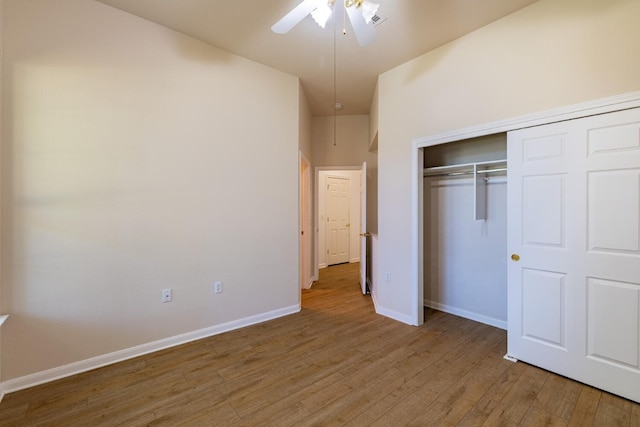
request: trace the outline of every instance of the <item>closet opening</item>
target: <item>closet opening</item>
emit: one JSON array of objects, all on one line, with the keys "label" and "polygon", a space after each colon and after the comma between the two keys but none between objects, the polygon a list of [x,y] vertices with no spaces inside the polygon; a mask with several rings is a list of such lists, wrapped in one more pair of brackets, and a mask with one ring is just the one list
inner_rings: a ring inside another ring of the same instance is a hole
[{"label": "closet opening", "polygon": [[423,306],[435,309],[507,330],[507,136],[505,132],[491,135],[422,147],[422,216],[423,224],[422,246]]}]

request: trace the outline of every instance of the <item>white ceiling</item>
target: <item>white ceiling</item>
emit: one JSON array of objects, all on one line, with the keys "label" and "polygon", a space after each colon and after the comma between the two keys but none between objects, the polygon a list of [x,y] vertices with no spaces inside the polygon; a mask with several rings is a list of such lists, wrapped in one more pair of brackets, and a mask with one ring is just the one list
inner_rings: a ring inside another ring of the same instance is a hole
[{"label": "white ceiling", "polygon": [[[287,34],[281,35],[272,33],[271,26],[303,0],[97,0],[104,3],[165,26],[210,44],[271,67],[300,77],[313,116],[333,115],[334,93],[334,55],[333,18],[328,22],[326,29],[322,29],[308,16]],[[343,14],[338,7],[335,42],[336,72],[336,100],[344,104],[344,109],[337,114],[368,114],[376,82],[377,75],[528,5],[537,0],[373,0],[381,5],[377,14],[387,19],[376,27],[376,41],[365,47],[359,46],[347,22],[347,36],[342,34]]]}]

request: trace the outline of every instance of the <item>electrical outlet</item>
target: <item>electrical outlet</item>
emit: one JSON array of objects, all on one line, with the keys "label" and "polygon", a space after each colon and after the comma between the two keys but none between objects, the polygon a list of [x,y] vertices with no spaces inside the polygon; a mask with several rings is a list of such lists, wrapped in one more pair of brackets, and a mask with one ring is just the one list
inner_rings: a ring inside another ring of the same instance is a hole
[{"label": "electrical outlet", "polygon": [[214,284],[214,293],[217,294],[222,293],[223,290],[222,285],[222,281],[216,281]]},{"label": "electrical outlet", "polygon": [[387,272],[385,276],[385,280],[386,282],[390,282],[392,281],[391,274],[390,272]]},{"label": "electrical outlet", "polygon": [[162,302],[164,303],[173,301],[172,300],[172,290],[170,289],[164,289],[162,292]]}]

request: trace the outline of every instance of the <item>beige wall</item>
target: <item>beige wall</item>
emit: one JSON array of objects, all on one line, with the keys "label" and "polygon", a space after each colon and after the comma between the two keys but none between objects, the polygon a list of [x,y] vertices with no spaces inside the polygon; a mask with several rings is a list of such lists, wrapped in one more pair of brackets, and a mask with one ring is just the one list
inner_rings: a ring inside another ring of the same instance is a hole
[{"label": "beige wall", "polygon": [[376,84],[370,108],[369,121],[369,143],[370,151],[377,151],[378,124],[379,120],[378,91],[378,85]]},{"label": "beige wall", "polygon": [[311,130],[312,118],[310,108],[305,94],[301,84],[299,84],[299,148],[302,153],[309,162],[312,162],[312,145]]},{"label": "beige wall", "polygon": [[318,167],[351,166],[361,165],[366,159],[368,151],[369,117],[365,115],[355,116],[336,116],[335,146],[334,142],[334,120],[333,116],[313,117],[312,122],[312,145],[314,165]]},{"label": "beige wall", "polygon": [[379,99],[379,213],[378,220],[380,253],[378,270],[380,278],[390,273],[392,282],[381,281],[376,297],[381,312],[408,322],[416,308],[412,306],[411,232],[412,143],[414,139],[471,126],[634,91],[640,90],[640,26],[637,19],[640,14],[640,2],[635,0],[541,0],[532,5],[380,76],[378,89]]},{"label": "beige wall", "polygon": [[[2,160],[2,148],[4,145],[4,123],[2,119],[3,94],[2,85],[0,83],[0,203],[2,199],[3,169]],[[0,82],[2,82],[4,72],[2,64],[2,59],[4,51],[3,36],[4,32],[3,5],[4,0],[0,0]],[[1,280],[0,282],[0,383],[2,380],[2,329],[3,321],[2,316],[4,315],[2,301],[2,291]],[[0,242],[0,279],[2,276],[2,246]],[[2,210],[0,206],[0,240],[2,237]],[[2,391],[0,391],[0,400],[2,397]]]},{"label": "beige wall", "polygon": [[[4,40],[2,182],[2,311],[11,314],[2,331],[2,381],[169,337],[262,314],[290,312],[299,308],[298,261],[299,82],[296,78],[233,55],[91,0],[6,0],[4,10]],[[161,304],[161,289],[173,288],[173,303]],[[215,280],[224,281],[224,293],[212,295],[212,285]]]}]

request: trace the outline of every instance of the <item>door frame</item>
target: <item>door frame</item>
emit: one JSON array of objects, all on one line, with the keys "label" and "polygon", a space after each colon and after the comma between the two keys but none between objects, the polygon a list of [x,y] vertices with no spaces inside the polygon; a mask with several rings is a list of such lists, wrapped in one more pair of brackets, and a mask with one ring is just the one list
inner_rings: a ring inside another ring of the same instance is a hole
[{"label": "door frame", "polygon": [[313,262],[314,270],[314,277],[319,277],[319,261],[320,255],[319,240],[325,236],[319,236],[320,230],[320,205],[319,201],[320,195],[320,185],[325,184],[320,182],[320,172],[331,173],[338,173],[347,171],[352,172],[361,171],[363,166],[359,165],[360,166],[355,166],[315,167],[315,171],[314,208],[314,222],[315,226],[314,241],[314,264]]},{"label": "door frame", "polygon": [[411,167],[412,171],[411,220],[412,239],[411,244],[411,280],[413,291],[411,295],[411,305],[413,309],[411,315],[412,323],[418,326],[424,324],[423,294],[424,296],[423,245],[424,228],[423,223],[424,218],[423,175],[423,149],[435,145],[499,133],[503,133],[519,129],[547,124],[627,109],[640,107],[640,91],[629,93],[586,102],[546,111],[483,124],[425,137],[413,140]]},{"label": "door frame", "polygon": [[312,198],[311,171],[311,164],[301,151],[299,153],[299,245],[299,279],[301,289],[309,289],[314,281],[314,277],[312,273],[312,254],[313,224],[311,221],[312,216],[311,213],[312,207],[311,202]]}]

